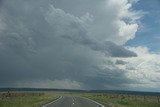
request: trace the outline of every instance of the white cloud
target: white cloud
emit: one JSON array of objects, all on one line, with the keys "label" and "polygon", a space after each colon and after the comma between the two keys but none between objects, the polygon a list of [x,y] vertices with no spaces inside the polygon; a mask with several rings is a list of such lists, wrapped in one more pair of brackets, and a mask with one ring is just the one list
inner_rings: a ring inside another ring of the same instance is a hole
[{"label": "white cloud", "polygon": [[101,41],[111,41],[117,44],[123,45],[124,44],[129,40],[134,38],[139,26],[138,22],[136,21],[139,19],[143,16],[143,13],[139,11],[133,11],[132,8],[132,3],[127,0],[106,0],[106,5],[103,11],[99,9],[100,14],[104,14],[100,17],[94,16],[94,13],[93,15],[95,23],[93,25],[90,32],[90,35],[92,35],[97,39]]},{"label": "white cloud", "polygon": [[125,22],[121,21],[116,23],[120,23],[118,24],[120,27],[119,32],[118,36],[119,34],[119,38],[124,38],[125,41],[127,41],[134,38],[135,36],[136,31],[137,33],[138,28],[138,24],[126,24]]},{"label": "white cloud", "polygon": [[132,58],[123,58],[122,57],[123,61],[129,62],[122,66],[124,67],[119,66],[120,68],[129,71],[126,74],[130,79],[135,80],[135,83],[128,84],[128,86],[130,86],[136,90],[136,89],[149,91],[150,90],[155,91],[153,90],[158,90],[158,89],[160,85],[160,54],[155,53],[151,53],[148,49],[149,48],[145,47],[140,46],[138,47],[129,47],[130,50],[135,52],[139,56]]}]

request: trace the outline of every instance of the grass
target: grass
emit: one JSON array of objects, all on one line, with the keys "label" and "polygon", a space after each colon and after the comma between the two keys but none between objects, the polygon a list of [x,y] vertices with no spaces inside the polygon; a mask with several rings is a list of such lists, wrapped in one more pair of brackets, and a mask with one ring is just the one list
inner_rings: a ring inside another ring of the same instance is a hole
[{"label": "grass", "polygon": [[126,95],[109,94],[85,94],[82,96],[84,96],[99,102],[105,105],[110,105],[112,107],[160,107],[160,101],[159,103],[156,96],[144,96],[146,97],[142,96]]},{"label": "grass", "polygon": [[89,98],[98,102],[104,105],[109,105],[112,107],[160,107],[160,102],[158,102],[158,98],[160,97],[154,96],[138,96],[133,95],[119,94],[95,93],[62,93],[50,92],[47,92],[43,93],[20,93],[15,95],[17,96],[7,97],[3,97],[1,93],[0,94],[0,107],[40,107],[46,103],[56,99],[61,95],[64,96],[81,96]]},{"label": "grass", "polygon": [[58,96],[52,94],[46,93],[41,95],[35,94],[36,95],[31,95],[28,93],[23,96],[21,95],[14,97],[4,97],[2,98],[1,96],[0,101],[0,107],[39,107],[47,102],[48,102],[57,98]]}]

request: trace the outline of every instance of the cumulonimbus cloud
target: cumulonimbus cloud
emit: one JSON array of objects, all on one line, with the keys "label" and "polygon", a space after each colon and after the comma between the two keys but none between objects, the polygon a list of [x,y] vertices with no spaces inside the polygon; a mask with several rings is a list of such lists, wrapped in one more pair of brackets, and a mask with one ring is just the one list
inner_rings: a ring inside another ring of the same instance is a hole
[{"label": "cumulonimbus cloud", "polygon": [[[67,83],[74,81],[74,83],[83,84],[83,88],[94,88],[98,87],[93,84],[96,82],[100,82],[99,86],[103,88],[107,88],[106,83],[111,87],[112,85],[125,84],[125,80],[132,82],[126,75],[126,71],[118,68],[114,65],[110,59],[112,57],[116,58],[137,57],[136,53],[123,47],[123,43],[130,39],[134,37],[137,27],[136,21],[131,20],[131,23],[127,24],[123,19],[126,15],[132,13],[129,9],[125,10],[126,14],[119,16],[119,9],[113,9],[112,3],[109,8],[107,4],[110,0],[106,1],[102,0],[99,2],[95,0],[93,4],[98,4],[95,8],[96,9],[101,8],[96,13],[92,12],[91,9],[84,9],[85,13],[84,15],[78,16],[82,14],[77,11],[78,15],[63,9],[56,7],[57,5],[52,2],[48,0],[44,2],[43,0],[36,1],[14,0],[16,1],[3,0],[0,9],[0,58],[3,60],[0,60],[0,78],[2,86],[12,86],[16,83],[20,84],[19,81],[43,81],[50,80],[54,82],[49,83],[55,83],[55,81],[67,80]],[[129,30],[125,35],[123,30],[129,26]],[[120,5],[126,5],[131,4],[128,2],[120,3]],[[123,6],[118,5],[121,11],[123,11]],[[117,74],[120,74],[120,78],[116,78]],[[122,22],[123,24],[119,26],[118,22]],[[109,10],[114,10],[111,15]],[[85,2],[81,4],[85,5],[86,0],[82,2]],[[106,12],[100,10],[106,9],[107,7]],[[101,3],[106,3],[105,7]],[[122,35],[118,35],[121,30]],[[52,87],[56,87],[54,84]],[[103,9],[100,7],[102,5]],[[69,1],[72,2],[73,0]]]}]

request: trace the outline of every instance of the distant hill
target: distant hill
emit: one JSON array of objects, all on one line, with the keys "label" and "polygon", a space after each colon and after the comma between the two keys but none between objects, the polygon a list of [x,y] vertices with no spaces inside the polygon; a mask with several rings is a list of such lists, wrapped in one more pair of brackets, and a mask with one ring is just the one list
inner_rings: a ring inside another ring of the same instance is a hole
[{"label": "distant hill", "polygon": [[51,91],[66,92],[72,92],[87,93],[104,93],[119,94],[123,94],[138,95],[144,95],[155,96],[159,95],[160,97],[160,92],[149,92],[135,91],[130,91],[116,90],[81,90],[67,89],[58,89],[44,88],[0,88],[0,92],[15,91]]}]

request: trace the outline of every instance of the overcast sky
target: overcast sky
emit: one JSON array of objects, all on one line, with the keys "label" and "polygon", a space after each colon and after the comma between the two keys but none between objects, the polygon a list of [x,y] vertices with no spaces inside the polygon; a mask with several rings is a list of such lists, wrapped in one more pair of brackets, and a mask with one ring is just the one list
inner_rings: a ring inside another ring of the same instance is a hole
[{"label": "overcast sky", "polygon": [[0,0],[0,87],[20,87],[43,88],[81,89],[102,89],[147,91],[160,91],[160,49],[158,48],[160,45],[160,4],[159,0],[153,0],[149,1],[143,0]]}]

